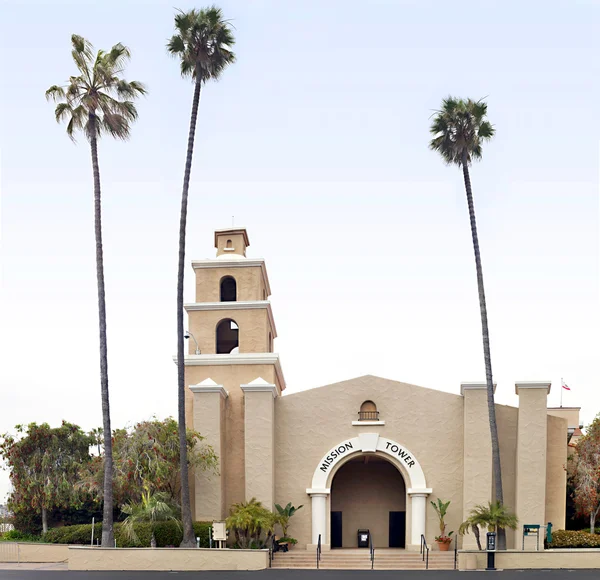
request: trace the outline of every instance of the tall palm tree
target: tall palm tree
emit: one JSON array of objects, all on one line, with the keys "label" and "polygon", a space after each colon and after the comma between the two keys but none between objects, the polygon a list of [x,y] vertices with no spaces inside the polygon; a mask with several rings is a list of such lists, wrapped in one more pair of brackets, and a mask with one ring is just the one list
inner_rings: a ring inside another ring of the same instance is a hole
[{"label": "tall palm tree", "polygon": [[222,11],[214,6],[209,8],[199,10],[193,9],[187,12],[180,11],[175,17],[175,26],[176,32],[167,43],[167,49],[170,54],[180,60],[180,69],[183,77],[191,77],[194,84],[194,89],[182,193],[180,217],[177,292],[177,353],[178,375],[178,413],[181,469],[181,491],[182,519],[184,528],[182,547],[194,547],[195,543],[192,520],[188,474],[185,411],[185,377],[183,299],[185,246],[188,195],[197,117],[202,84],[210,80],[217,80],[225,68],[235,61],[235,56],[231,49],[235,41],[230,25],[223,17]]},{"label": "tall palm tree", "polygon": [[[496,419],[487,312],[481,260],[472,190],[468,165],[482,157],[482,144],[493,137],[495,130],[487,118],[487,104],[481,100],[477,101],[448,97],[442,101],[442,108],[435,114],[430,130],[433,138],[430,142],[430,148],[439,153],[448,165],[456,165],[462,168],[468,206],[475,259],[480,308],[489,418],[492,448],[492,454],[496,501],[503,505],[503,493],[497,424]],[[505,537],[503,529],[498,535],[498,548],[505,549]]]},{"label": "tall palm tree", "polygon": [[102,547],[114,547],[113,514],[113,464],[108,382],[105,292],[103,258],[101,213],[101,192],[97,145],[98,138],[105,133],[124,141],[130,136],[130,125],[138,116],[133,100],[146,93],[145,87],[137,81],[126,82],[121,75],[130,56],[128,48],[119,43],[115,45],[107,52],[99,50],[94,58],[93,46],[81,36],[71,35],[72,56],[78,71],[77,76],[71,76],[65,86],[54,85],[46,91],[46,98],[58,102],[55,111],[56,122],[67,122],[67,134],[74,141],[75,132],[81,130],[90,143],[93,173],[97,285],[98,299],[101,390],[104,448],[104,466]]}]

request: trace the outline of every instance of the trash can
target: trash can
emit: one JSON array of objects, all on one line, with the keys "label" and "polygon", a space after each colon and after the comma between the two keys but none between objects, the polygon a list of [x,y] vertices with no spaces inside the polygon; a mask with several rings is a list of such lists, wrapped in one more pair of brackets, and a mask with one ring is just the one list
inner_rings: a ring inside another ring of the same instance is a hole
[{"label": "trash can", "polygon": [[359,529],[357,533],[358,547],[361,548],[368,548],[369,546],[369,541],[370,533],[369,529]]}]

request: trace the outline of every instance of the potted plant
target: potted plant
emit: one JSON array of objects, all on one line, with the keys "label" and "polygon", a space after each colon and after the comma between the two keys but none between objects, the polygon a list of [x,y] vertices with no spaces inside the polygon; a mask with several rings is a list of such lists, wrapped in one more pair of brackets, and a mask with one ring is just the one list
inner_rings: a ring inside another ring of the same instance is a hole
[{"label": "potted plant", "polygon": [[289,549],[290,548],[297,543],[297,540],[289,536],[288,535],[289,521],[296,511],[302,508],[303,504],[295,508],[290,501],[285,507],[281,507],[279,504],[275,504],[278,513],[277,516],[277,521],[282,529],[282,538],[277,540],[281,543],[287,543]]},{"label": "potted plant", "polygon": [[463,522],[459,528],[459,534],[463,535],[469,532],[469,528],[472,530],[475,536],[479,550],[482,550],[479,527],[486,528],[490,532],[496,532],[500,529],[510,528],[514,530],[517,529],[518,519],[506,506],[496,502],[488,502],[488,505],[478,505],[470,511],[468,519]]},{"label": "potted plant", "polygon": [[453,530],[446,534],[446,525],[444,520],[450,501],[444,503],[439,497],[436,502],[430,501],[431,504],[435,510],[439,520],[439,524],[440,534],[434,538],[438,545],[440,551],[448,551],[452,540]]}]

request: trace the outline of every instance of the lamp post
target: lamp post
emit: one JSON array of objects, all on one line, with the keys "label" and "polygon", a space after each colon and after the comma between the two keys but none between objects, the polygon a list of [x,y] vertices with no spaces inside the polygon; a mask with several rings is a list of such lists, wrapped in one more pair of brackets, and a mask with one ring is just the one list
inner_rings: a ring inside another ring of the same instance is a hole
[{"label": "lamp post", "polygon": [[194,341],[196,346],[195,353],[196,355],[200,355],[201,353],[197,342],[194,336],[191,332],[187,331],[186,332],[184,336],[185,339],[189,339],[191,337]]}]

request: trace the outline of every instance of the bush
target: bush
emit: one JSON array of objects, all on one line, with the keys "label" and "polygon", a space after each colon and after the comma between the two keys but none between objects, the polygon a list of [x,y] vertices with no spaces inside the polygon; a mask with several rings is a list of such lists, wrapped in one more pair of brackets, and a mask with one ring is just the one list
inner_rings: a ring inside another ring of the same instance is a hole
[{"label": "bush", "polygon": [[0,535],[0,541],[13,542],[40,542],[43,540],[40,536],[32,534],[24,533],[17,530],[10,530]]},{"label": "bush", "polygon": [[548,544],[548,549],[561,548],[600,548],[600,536],[583,531],[559,530],[552,533],[552,542]]},{"label": "bush", "polygon": [[[91,524],[85,524],[51,529],[43,537],[44,542],[60,544],[70,544],[89,545],[91,540]],[[183,539],[182,525],[174,521],[167,521],[154,524],[154,530],[157,547],[178,547]],[[115,523],[114,532],[117,547],[150,547],[152,528],[150,523],[140,523],[135,525],[135,531],[139,542],[134,542],[126,537],[121,523]],[[207,522],[193,522],[195,536],[200,538],[200,547],[209,547],[209,529],[212,524]],[[102,523],[100,522],[94,525],[94,540],[101,540]]]}]

